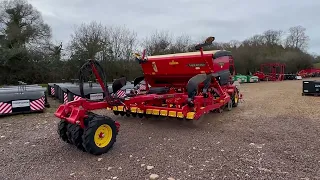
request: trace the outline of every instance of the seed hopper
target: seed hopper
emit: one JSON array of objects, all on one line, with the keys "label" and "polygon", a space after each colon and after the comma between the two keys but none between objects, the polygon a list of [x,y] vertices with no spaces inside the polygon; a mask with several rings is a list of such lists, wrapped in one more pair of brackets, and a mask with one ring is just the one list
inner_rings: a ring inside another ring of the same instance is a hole
[{"label": "seed hopper", "polygon": [[[109,117],[95,114],[90,110],[103,109],[108,109],[113,111],[115,115],[130,116],[144,118],[142,117],[164,116],[174,118],[178,118],[195,122],[205,114],[211,112],[221,112],[225,109],[230,110],[238,105],[239,101],[242,97],[239,91],[238,86],[233,83],[232,78],[235,74],[234,61],[231,52],[223,50],[203,51],[204,46],[211,45],[215,38],[210,36],[205,42],[196,46],[196,52],[160,55],[147,57],[144,50],[143,55],[135,54],[137,62],[141,65],[143,72],[143,76],[139,77],[134,80],[134,86],[140,86],[144,84],[144,89],[137,91],[133,91],[128,95],[119,97],[117,92],[125,85],[126,78],[124,77],[115,80],[112,86],[112,93],[106,86],[105,75],[99,63],[94,60],[90,60],[80,69],[79,84],[80,91],[83,98],[60,105],[56,111],[55,116],[61,119],[58,127],[58,131],[60,138],[68,143],[73,144],[80,149],[96,155],[106,153],[113,145],[119,132],[120,124]],[[80,73],[86,68],[90,68],[94,74],[105,94],[104,101],[94,101],[85,98],[83,91],[83,78]]]}]

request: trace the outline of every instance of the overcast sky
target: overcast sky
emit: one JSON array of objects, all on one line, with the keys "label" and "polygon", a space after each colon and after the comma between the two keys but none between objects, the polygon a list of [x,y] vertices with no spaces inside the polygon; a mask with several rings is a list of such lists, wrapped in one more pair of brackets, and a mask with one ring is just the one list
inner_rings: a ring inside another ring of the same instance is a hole
[{"label": "overcast sky", "polygon": [[139,38],[143,38],[156,30],[168,30],[174,35],[187,34],[191,36],[194,40],[212,35],[216,37],[216,41],[242,40],[253,35],[269,29],[280,29],[285,31],[289,28],[293,26],[301,25],[307,29],[306,31],[310,38],[309,47],[309,52],[320,54],[320,1],[314,0],[293,1],[291,0],[189,0],[125,0],[37,0],[29,0],[29,2],[41,12],[45,21],[52,27],[54,40],[66,42],[68,41],[75,25],[79,25],[83,22],[97,21],[107,25],[124,25],[138,33]]}]

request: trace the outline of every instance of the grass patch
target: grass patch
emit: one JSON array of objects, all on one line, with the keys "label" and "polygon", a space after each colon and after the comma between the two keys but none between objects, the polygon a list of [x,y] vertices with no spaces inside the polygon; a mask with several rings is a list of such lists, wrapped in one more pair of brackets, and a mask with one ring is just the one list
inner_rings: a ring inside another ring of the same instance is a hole
[{"label": "grass patch", "polygon": [[39,84],[39,86],[47,88],[48,84]]},{"label": "grass patch", "polygon": [[314,66],[316,68],[320,68],[320,61],[319,63],[315,63]]},{"label": "grass patch", "polygon": [[[47,88],[48,84],[37,84],[42,87]],[[5,85],[0,85],[0,89],[1,88]],[[17,84],[16,86],[18,86]]]}]

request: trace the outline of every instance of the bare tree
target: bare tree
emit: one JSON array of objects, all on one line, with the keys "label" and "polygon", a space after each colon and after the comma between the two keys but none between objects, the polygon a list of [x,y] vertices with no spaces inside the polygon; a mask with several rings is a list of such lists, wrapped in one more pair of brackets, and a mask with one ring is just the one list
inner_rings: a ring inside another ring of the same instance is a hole
[{"label": "bare tree", "polygon": [[180,35],[182,36],[178,36],[175,40],[175,43],[171,45],[172,47],[170,48],[173,54],[174,53],[178,53],[187,52],[191,44],[191,40],[190,36],[186,35]]},{"label": "bare tree", "polygon": [[158,55],[168,53],[166,52],[170,51],[170,47],[172,46],[172,37],[170,36],[168,31],[159,31],[161,32],[155,31],[151,36],[146,38],[143,43],[143,46],[146,48],[148,56],[149,55]]},{"label": "bare tree", "polygon": [[230,40],[232,41],[228,41],[230,42],[228,43],[230,48],[238,48],[241,44],[241,42],[237,40]]},{"label": "bare tree", "polygon": [[264,43],[268,46],[279,45],[281,44],[281,40],[283,33],[281,30],[268,30],[263,33],[263,35]]},{"label": "bare tree", "polygon": [[93,21],[88,24],[83,24],[79,27],[76,28],[75,32],[71,36],[71,41],[69,47],[69,48],[71,52],[74,56],[80,56],[87,59],[90,58],[95,58],[98,52],[99,52],[103,51],[106,46],[107,42],[106,41],[106,31],[103,25],[94,21]]},{"label": "bare tree", "polygon": [[241,47],[259,47],[264,45],[264,37],[262,35],[258,34],[256,35],[255,35],[246,39],[243,42],[242,40]]},{"label": "bare tree", "polygon": [[224,42],[216,43],[217,49],[232,50],[238,48],[241,44],[241,42],[236,40],[232,40],[228,42]]},{"label": "bare tree", "polygon": [[306,28],[303,27],[299,25],[300,26],[291,27],[289,30],[289,34],[286,39],[285,43],[285,47],[294,48],[302,50],[304,50],[308,47],[309,37],[310,36],[306,35]]},{"label": "bare tree", "polygon": [[112,59],[115,60],[131,60],[133,56],[132,55],[133,51],[137,50],[136,49],[137,41],[137,36],[136,32],[130,30],[124,26],[112,26],[108,28],[107,27],[108,40],[109,38],[110,45],[110,49],[112,53]]}]

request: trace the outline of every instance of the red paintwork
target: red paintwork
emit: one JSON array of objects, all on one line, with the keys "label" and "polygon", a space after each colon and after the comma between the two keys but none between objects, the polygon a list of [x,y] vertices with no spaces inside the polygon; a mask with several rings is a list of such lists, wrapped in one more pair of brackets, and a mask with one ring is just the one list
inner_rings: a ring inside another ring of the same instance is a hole
[{"label": "red paintwork", "polygon": [[[254,76],[258,76],[259,80],[277,81],[283,81],[284,79],[285,64],[281,63],[265,63],[260,65],[260,70],[253,74]],[[269,72],[265,72],[265,68],[268,68],[269,70]],[[279,71],[277,71],[277,68],[279,68]]]},{"label": "red paintwork", "polygon": [[91,63],[91,67],[93,72],[94,73],[97,80],[101,87],[104,92],[106,92],[106,87],[103,82],[100,76],[99,75],[97,70],[93,63]]},{"label": "red paintwork", "polygon": [[[85,127],[84,123],[84,119],[88,117],[87,112],[91,110],[102,109],[103,109],[110,106],[105,101],[99,102],[91,102],[84,99],[80,99],[78,100],[69,102],[65,104],[60,105],[54,114],[57,118],[63,119],[69,123],[74,124],[79,124],[81,128]],[[117,129],[118,132],[121,125],[117,122],[115,122]]]},{"label": "red paintwork", "polygon": [[[202,57],[200,51],[199,54],[194,55],[171,57],[160,57],[162,56],[152,58],[148,58],[146,63],[141,64],[144,74],[145,79],[151,87],[158,87],[173,86],[177,88],[185,88],[187,83],[190,78],[198,74],[205,73],[212,73],[221,71],[229,69],[229,60],[233,66],[233,58],[226,56],[215,59],[214,64],[212,58],[212,54],[204,54]],[[188,64],[207,64],[203,67],[199,67],[199,69],[195,69],[195,67],[189,67]],[[153,63],[156,65],[158,72],[155,72],[153,68]],[[168,64],[173,61],[179,64],[173,65]],[[156,83],[156,81],[164,81],[168,83]],[[224,63],[222,69],[219,63]]]},{"label": "red paintwork", "polygon": [[320,73],[320,69],[318,68],[308,68],[310,69],[305,69],[298,72],[297,75],[303,77],[310,77],[314,74],[318,74]]},{"label": "red paintwork", "polygon": [[258,77],[260,81],[261,80],[264,80],[266,77],[266,75],[262,72],[259,71],[253,74],[253,75]]},{"label": "red paintwork", "polygon": [[[214,99],[212,94],[208,92],[208,98],[204,98],[201,92],[198,93],[194,100],[194,107],[189,107],[187,104],[187,100],[186,85],[189,79],[198,74],[203,73],[217,73],[224,70],[229,70],[229,65],[234,66],[233,58],[228,56],[223,56],[212,61],[212,55],[204,54],[201,48],[199,53],[200,54],[166,58],[158,57],[148,59],[147,62],[141,64],[144,74],[146,82],[153,87],[171,87],[170,91],[166,94],[140,94],[123,101],[126,110],[128,110],[132,107],[137,107],[142,110],[153,109],[181,112],[186,116],[188,112],[192,111],[195,112],[195,120],[199,119],[201,115],[210,111],[221,108],[231,99],[230,95],[234,93],[237,88],[229,82],[228,85],[220,86],[216,78],[212,78],[210,88],[215,88],[220,96],[218,99]],[[55,113],[55,116],[61,119],[64,119],[70,123],[79,125],[84,128],[84,120],[88,111],[97,109],[112,108],[110,104],[107,103],[107,100],[102,102],[91,102],[84,99],[73,101],[60,106]],[[93,71],[101,86],[105,91],[105,87],[94,66],[92,66]],[[198,68],[186,66],[189,64],[205,64],[205,66]],[[155,73],[151,64],[155,63],[158,71]],[[170,65],[171,61],[178,62],[178,64]],[[177,107],[169,107],[169,104],[175,104]],[[167,82],[165,83],[155,83],[160,80]],[[239,98],[242,99],[242,94],[239,94]],[[200,89],[204,84],[199,84]],[[180,89],[179,94],[177,91],[178,87]],[[162,104],[167,104],[166,106],[162,106]],[[120,126],[117,122],[118,129]],[[232,72],[233,76],[236,72]],[[218,64],[222,62],[224,64]],[[205,107],[202,110],[201,107]]]}]

